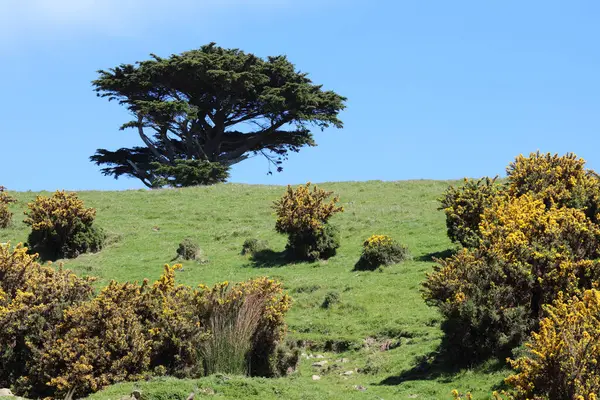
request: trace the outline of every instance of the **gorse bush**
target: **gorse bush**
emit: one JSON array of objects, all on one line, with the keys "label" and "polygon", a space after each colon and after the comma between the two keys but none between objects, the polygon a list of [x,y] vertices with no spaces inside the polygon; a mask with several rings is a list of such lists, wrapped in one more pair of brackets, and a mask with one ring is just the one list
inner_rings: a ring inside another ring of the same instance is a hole
[{"label": "gorse bush", "polygon": [[584,210],[587,216],[597,222],[597,214],[600,210],[600,183],[598,175],[593,171],[585,168],[585,161],[571,153],[561,156],[536,152],[530,154],[528,158],[521,155],[507,167],[508,185],[508,190],[511,196],[517,196],[528,194],[542,200],[547,207],[553,206],[575,208]]},{"label": "gorse bush", "polygon": [[337,230],[328,224],[329,219],[335,214],[343,211],[343,207],[337,205],[339,197],[330,198],[333,193],[314,186],[311,191],[311,183],[299,186],[294,190],[290,185],[280,200],[275,201],[274,206],[277,216],[276,228],[277,232],[289,235],[287,250],[293,258],[313,260],[321,258],[328,258],[334,255],[339,245]]},{"label": "gorse bush", "polygon": [[6,188],[0,185],[0,229],[6,228],[11,225],[12,218],[12,214],[8,208],[11,202],[12,203],[17,201],[6,192]]},{"label": "gorse bush", "polygon": [[[600,228],[585,213],[589,210],[570,207],[568,201],[556,200],[570,198],[565,190],[556,197],[547,185],[530,187],[541,192],[522,191],[517,193],[513,188],[502,194],[495,195],[479,216],[479,244],[474,248],[466,249],[445,260],[440,260],[424,284],[426,301],[437,306],[444,317],[445,347],[465,356],[470,354],[470,360],[474,362],[490,355],[507,355],[512,348],[519,345],[532,329],[536,328],[539,322],[543,305],[552,302],[561,291],[571,297],[590,287],[600,278]],[[532,159],[518,158],[513,170],[520,171],[522,165],[546,164],[546,158],[532,157]],[[563,168],[561,162],[549,165],[559,171],[549,171],[550,176],[573,180],[572,174],[560,175]],[[573,188],[555,181],[553,187]]]},{"label": "gorse bush", "polygon": [[28,243],[32,250],[40,254],[43,259],[73,258],[83,253],[100,251],[106,236],[101,230],[93,225],[95,217],[95,209],[85,208],[83,203],[75,193],[67,193],[63,191],[57,191],[51,197],[37,196],[35,201],[28,204],[28,209],[24,223],[31,226],[31,232],[28,239]]},{"label": "gorse bush", "polygon": [[465,247],[475,247],[479,245],[481,238],[479,227],[483,211],[492,204],[493,200],[498,196],[502,189],[500,185],[496,182],[496,178],[492,179],[487,177],[478,180],[468,179],[465,178],[463,185],[456,187],[450,185],[440,200],[440,210],[443,210],[446,216],[446,222],[448,237],[454,242],[459,243]]},{"label": "gorse bush", "polygon": [[18,247],[11,251],[8,246],[0,246],[0,346],[7,351],[0,352],[0,385],[13,387],[16,393],[33,398],[71,394],[79,398],[113,383],[165,374],[183,377],[193,377],[216,372],[233,372],[253,375],[276,376],[289,355],[278,350],[285,333],[284,316],[290,305],[290,298],[282,292],[281,284],[263,277],[235,285],[226,283],[210,288],[202,285],[196,289],[175,283],[175,271],[180,266],[166,266],[163,275],[151,286],[146,280],[141,284],[112,282],[92,298],[92,279],[81,279],[68,272],[39,265],[24,247]]},{"label": "gorse bush", "polygon": [[383,265],[389,265],[400,262],[409,258],[409,253],[407,247],[398,243],[390,237],[386,235],[371,235],[363,244],[363,248],[361,256],[355,267],[356,270],[373,270]]},{"label": "gorse bush", "polygon": [[514,399],[561,399],[596,400],[600,394],[600,376],[598,362],[600,358],[600,292],[593,289],[585,291],[581,297],[567,298],[560,295],[552,306],[545,306],[546,316],[540,322],[539,331],[533,333],[531,339],[527,344],[529,354],[509,363],[519,372],[505,381],[514,388]]},{"label": "gorse bush", "polygon": [[54,335],[63,317],[63,313],[70,307],[88,301],[92,294],[92,278],[80,278],[68,271],[40,265],[34,256],[27,254],[27,249],[19,245],[13,249],[8,245],[0,245],[0,328],[0,386],[5,387],[14,386],[21,393],[37,393],[40,397],[51,394],[44,381],[38,382],[31,378],[39,356],[39,352],[48,337]]}]

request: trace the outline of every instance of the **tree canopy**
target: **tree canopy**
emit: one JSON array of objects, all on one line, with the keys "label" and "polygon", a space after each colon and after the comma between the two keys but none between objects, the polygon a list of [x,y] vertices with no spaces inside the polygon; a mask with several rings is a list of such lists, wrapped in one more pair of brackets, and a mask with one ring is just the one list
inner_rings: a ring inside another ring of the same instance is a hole
[{"label": "tree canopy", "polygon": [[289,152],[298,152],[303,146],[316,146],[310,129],[314,127],[322,129],[332,126],[340,129],[343,125],[337,114],[345,108],[346,98],[313,83],[305,73],[296,70],[294,65],[284,56],[275,56],[264,59],[237,49],[224,49],[212,43],[198,49],[165,58],[152,54],[151,59],[133,64],[123,64],[111,69],[98,71],[99,76],[93,83],[98,96],[117,101],[131,112],[133,119],[121,126],[121,130],[131,128],[137,131],[144,145],[114,151],[99,149],[90,159],[98,165],[104,166],[102,173],[117,178],[123,175],[139,178],[148,187],[160,186],[166,182],[178,181],[177,176],[165,180],[164,171],[179,171],[177,160],[193,160],[198,162],[187,165],[207,170],[205,164],[217,163],[226,168],[253,155],[262,155],[279,171]]}]

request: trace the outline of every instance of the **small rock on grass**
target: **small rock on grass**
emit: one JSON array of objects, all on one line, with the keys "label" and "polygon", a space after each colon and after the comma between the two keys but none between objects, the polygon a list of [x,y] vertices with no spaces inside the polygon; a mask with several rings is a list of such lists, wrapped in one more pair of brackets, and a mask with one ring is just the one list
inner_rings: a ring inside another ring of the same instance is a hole
[{"label": "small rock on grass", "polygon": [[315,380],[319,380],[322,378],[318,375],[312,375],[312,380],[317,381]]},{"label": "small rock on grass", "polygon": [[367,388],[361,385],[358,385],[354,386],[355,389],[361,391],[366,391],[367,389]]},{"label": "small rock on grass", "polygon": [[1,388],[3,389],[0,389],[0,397],[5,396],[13,396],[13,394],[10,389],[5,388]]},{"label": "small rock on grass", "polygon": [[322,367],[327,364],[327,361],[319,361],[321,362],[316,362],[311,365],[314,367]]}]

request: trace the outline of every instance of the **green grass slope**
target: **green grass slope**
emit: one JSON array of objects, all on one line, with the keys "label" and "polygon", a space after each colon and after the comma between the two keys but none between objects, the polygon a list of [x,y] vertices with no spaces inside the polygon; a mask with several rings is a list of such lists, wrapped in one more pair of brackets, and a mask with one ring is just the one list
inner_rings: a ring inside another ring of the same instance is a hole
[{"label": "green grass slope", "polygon": [[[110,242],[102,252],[65,261],[65,267],[81,274],[97,276],[99,287],[112,279],[135,281],[158,278],[165,263],[172,263],[179,242],[187,236],[199,242],[208,263],[184,262],[184,268],[177,275],[179,282],[191,285],[243,280],[257,276],[268,276],[282,281],[295,302],[287,318],[290,339],[304,340],[312,347],[305,350],[306,354],[323,355],[328,362],[325,368],[312,367],[312,363],[319,360],[303,357],[298,372],[289,377],[273,380],[238,377],[211,377],[195,380],[157,379],[153,381],[116,385],[92,396],[93,400],[116,399],[129,392],[134,386],[142,389],[146,398],[165,399],[185,398],[192,391],[198,391],[197,399],[214,389],[215,394],[205,395],[226,399],[248,398],[265,399],[449,399],[451,390],[470,391],[478,398],[485,398],[500,384],[508,372],[492,362],[471,370],[457,370],[436,361],[433,356],[441,338],[440,319],[435,309],[428,307],[421,298],[420,285],[433,263],[431,259],[453,246],[446,237],[444,217],[436,201],[450,182],[440,181],[415,181],[387,182],[364,182],[325,183],[318,185],[339,195],[346,211],[331,219],[341,230],[341,247],[335,257],[325,262],[285,264],[280,257],[287,239],[274,231],[275,218],[270,204],[283,193],[283,187],[233,184],[197,188],[111,192],[91,191],[78,193],[86,205],[97,209],[97,224],[107,231]],[[414,260],[373,272],[355,272],[353,267],[359,257],[363,240],[372,234],[388,234],[409,247]],[[27,203],[40,193],[15,193],[18,202],[10,206],[15,213],[15,226],[0,232],[0,242],[26,242],[28,229],[20,220]],[[246,238],[267,239],[274,253],[258,263],[239,254]],[[320,308],[325,296],[330,291],[338,292],[342,301],[329,309]],[[386,342],[395,344],[392,349],[382,351]],[[321,380],[312,380],[312,374],[321,375]]]}]

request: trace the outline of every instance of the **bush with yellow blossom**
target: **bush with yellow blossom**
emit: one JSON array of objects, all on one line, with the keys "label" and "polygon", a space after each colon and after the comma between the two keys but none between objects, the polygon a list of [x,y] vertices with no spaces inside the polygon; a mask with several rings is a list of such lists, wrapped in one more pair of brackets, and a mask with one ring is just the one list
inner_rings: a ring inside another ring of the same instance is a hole
[{"label": "bush with yellow blossom", "polygon": [[527,355],[516,360],[510,360],[510,364],[517,370],[516,374],[507,378],[506,383],[514,388],[513,398],[518,400],[531,399],[561,399],[596,400],[600,394],[600,377],[598,361],[600,357],[600,291],[593,289],[584,292],[582,296],[569,298],[560,294],[552,306],[545,306],[545,316],[540,322],[538,331],[533,333],[527,345]]},{"label": "bush with yellow blossom", "polygon": [[400,262],[409,258],[409,253],[407,247],[397,242],[388,235],[371,235],[363,244],[363,248],[360,259],[355,266],[355,270],[373,270],[383,265],[390,265]]},{"label": "bush with yellow blossom", "polygon": [[333,193],[324,190],[316,186],[311,187],[311,183],[300,185],[295,189],[288,185],[286,192],[280,199],[274,202],[274,208],[277,215],[276,231],[288,235],[288,243],[286,248],[290,256],[297,259],[315,260],[321,258],[325,259],[334,256],[339,245],[337,229],[328,223],[329,219],[337,213],[343,212],[343,207],[338,206],[339,197],[330,198]]},{"label": "bush with yellow blossom", "polygon": [[28,204],[28,209],[25,213],[27,217],[23,222],[32,228],[28,241],[29,246],[44,259],[54,260],[60,258],[74,258],[83,253],[100,251],[106,236],[101,230],[93,225],[96,213],[94,208],[85,208],[83,201],[79,199],[75,193],[67,193],[63,191],[56,191],[51,197],[37,196],[34,202]]},{"label": "bush with yellow blossom", "polygon": [[[539,322],[543,305],[552,302],[560,291],[570,296],[590,287],[600,278],[600,229],[586,214],[587,210],[567,206],[567,202],[556,200],[568,198],[563,191],[561,197],[554,195],[554,190],[545,191],[549,185],[541,185],[539,193],[509,191],[494,198],[481,214],[479,226],[480,244],[475,248],[465,249],[445,260],[440,260],[424,284],[426,301],[438,307],[444,317],[443,327],[447,347],[476,361],[491,355],[503,356],[520,343]],[[560,173],[561,163],[551,167],[559,170],[550,175],[568,179]],[[516,164],[530,163],[529,159],[519,158]],[[563,187],[555,182],[552,187]]]},{"label": "bush with yellow blossom", "polygon": [[211,373],[236,373],[265,376],[276,376],[287,369],[280,346],[286,333],[284,317],[290,306],[290,298],[284,293],[281,283],[265,278],[258,278],[237,284],[223,283],[211,288],[201,285],[197,288],[176,284],[175,272],[180,266],[165,266],[164,272],[154,284],[121,283],[111,282],[92,299],[91,278],[82,279],[67,271],[39,265],[22,245],[12,249],[7,245],[0,246],[0,347],[11,350],[0,352],[0,386],[13,388],[16,393],[32,398],[73,396],[81,398],[110,384],[155,375],[167,374],[180,377],[196,377]]},{"label": "bush with yellow blossom", "polygon": [[0,186],[0,229],[6,228],[10,226],[12,219],[12,214],[8,207],[12,203],[17,201],[6,192],[6,188],[4,186]]}]

